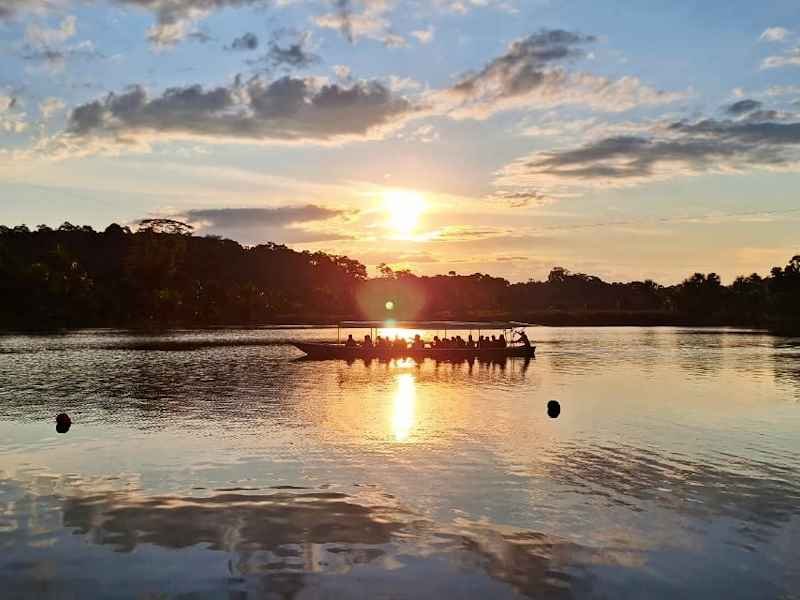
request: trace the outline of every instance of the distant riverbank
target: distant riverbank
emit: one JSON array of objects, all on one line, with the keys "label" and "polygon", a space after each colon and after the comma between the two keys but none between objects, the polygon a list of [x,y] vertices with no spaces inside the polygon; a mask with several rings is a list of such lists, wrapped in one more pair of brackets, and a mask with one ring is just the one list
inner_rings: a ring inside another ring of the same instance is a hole
[{"label": "distant riverbank", "polygon": [[[539,311],[518,315],[503,313],[455,315],[429,315],[418,320],[465,321],[494,321],[499,320],[516,321],[536,326],[561,327],[738,327],[765,330],[778,335],[800,335],[800,322],[786,319],[734,320],[718,318],[702,318],[679,314],[656,311]],[[362,316],[354,315],[326,316],[322,315],[308,316],[287,315],[264,322],[238,322],[207,324],[180,322],[136,321],[131,323],[85,322],[66,325],[51,323],[29,323],[9,324],[0,328],[2,333],[27,332],[40,332],[45,333],[63,330],[102,328],[138,331],[158,331],[179,329],[190,330],[206,330],[240,328],[256,328],[269,330],[337,328],[339,322],[363,320]]]}]

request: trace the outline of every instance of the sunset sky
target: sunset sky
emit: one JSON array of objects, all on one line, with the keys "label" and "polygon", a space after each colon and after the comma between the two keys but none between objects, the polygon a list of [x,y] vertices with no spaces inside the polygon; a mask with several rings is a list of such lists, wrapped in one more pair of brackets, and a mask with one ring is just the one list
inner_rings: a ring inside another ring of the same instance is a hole
[{"label": "sunset sky", "polygon": [[65,220],[98,228],[160,215],[193,223],[198,234],[224,235],[248,245],[271,240],[298,248],[346,254],[373,268],[381,262],[427,274],[487,272],[517,281],[543,277],[556,265],[617,280],[652,278],[670,284],[695,271],[717,271],[727,283],[735,274],[766,271],[800,252],[800,15],[796,0],[673,2],[531,0],[0,0],[0,223],[57,226]]}]

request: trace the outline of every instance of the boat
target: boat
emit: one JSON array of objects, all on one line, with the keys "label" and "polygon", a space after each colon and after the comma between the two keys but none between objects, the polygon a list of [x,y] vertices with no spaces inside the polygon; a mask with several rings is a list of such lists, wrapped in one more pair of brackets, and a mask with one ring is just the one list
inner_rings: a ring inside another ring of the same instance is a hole
[{"label": "boat", "polygon": [[530,324],[513,321],[489,322],[429,321],[388,321],[348,321],[339,323],[337,327],[337,342],[293,342],[294,346],[311,358],[318,359],[345,359],[343,360],[406,358],[421,359],[428,358],[445,361],[457,361],[473,359],[489,361],[496,361],[514,357],[531,358],[535,356],[535,345],[511,342],[506,347],[431,347],[427,345],[421,348],[407,348],[348,346],[341,342],[341,329],[370,329],[371,338],[375,340],[380,329],[405,329],[431,331],[443,331],[446,338],[448,331],[478,331],[478,338],[483,331],[501,331],[511,333]]}]

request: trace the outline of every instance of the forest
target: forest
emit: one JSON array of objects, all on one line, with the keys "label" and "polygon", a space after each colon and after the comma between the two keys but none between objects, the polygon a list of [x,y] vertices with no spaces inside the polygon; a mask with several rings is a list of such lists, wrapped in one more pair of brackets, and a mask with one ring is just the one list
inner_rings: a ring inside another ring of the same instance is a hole
[{"label": "forest", "polygon": [[376,277],[369,277],[366,266],[352,258],[319,252],[297,251],[273,242],[247,248],[232,240],[211,236],[196,236],[186,224],[166,219],[144,220],[135,230],[112,223],[103,232],[66,223],[55,230],[41,224],[38,228],[0,226],[0,328],[7,330],[45,330],[80,327],[150,328],[282,324],[328,324],[347,319],[509,319],[547,325],[724,325],[766,327],[780,331],[796,331],[800,322],[800,255],[790,257],[786,265],[773,267],[768,275],[742,275],[726,286],[716,273],[693,273],[678,285],[663,286],[651,280],[617,283],[554,266],[545,281],[512,282],[483,273],[423,276],[381,265]]}]

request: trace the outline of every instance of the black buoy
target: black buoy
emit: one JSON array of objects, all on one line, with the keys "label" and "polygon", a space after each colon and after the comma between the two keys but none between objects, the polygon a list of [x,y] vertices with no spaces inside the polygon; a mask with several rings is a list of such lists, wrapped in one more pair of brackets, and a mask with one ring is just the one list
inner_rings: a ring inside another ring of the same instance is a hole
[{"label": "black buoy", "polygon": [[65,413],[62,413],[56,416],[56,429],[57,433],[64,433],[68,432],[71,426],[72,422],[69,416]]},{"label": "black buoy", "polygon": [[559,402],[554,400],[550,400],[547,405],[547,412],[548,416],[552,418],[556,418],[560,415],[560,411],[561,411]]}]

